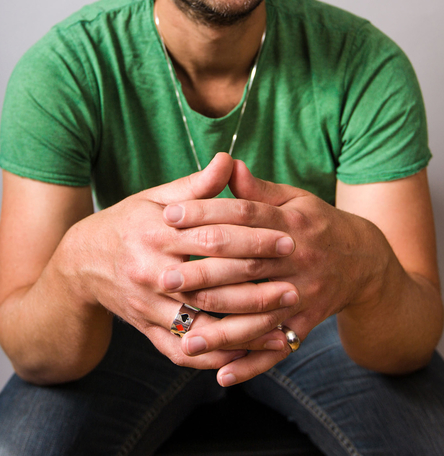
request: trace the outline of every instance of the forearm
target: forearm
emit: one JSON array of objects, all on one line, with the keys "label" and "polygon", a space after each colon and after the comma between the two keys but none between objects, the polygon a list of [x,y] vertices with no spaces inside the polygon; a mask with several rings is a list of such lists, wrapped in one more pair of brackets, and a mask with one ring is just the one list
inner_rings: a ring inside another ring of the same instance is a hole
[{"label": "forearm", "polygon": [[64,253],[57,251],[37,281],[32,285],[15,291],[6,298],[0,307],[0,341],[16,372],[27,381],[40,384],[58,383],[78,379],[92,370],[103,357],[109,344],[112,327],[112,318],[102,306],[87,303],[73,293],[62,272],[60,260]]},{"label": "forearm", "polygon": [[[217,369],[234,363],[240,366],[236,373],[237,382],[242,382],[270,368],[288,353],[283,333],[276,329],[277,324],[294,314],[295,287],[285,282],[270,282],[259,287],[246,284],[241,293],[234,289],[239,282],[239,274],[232,283],[230,277],[234,266],[240,273],[245,258],[279,258],[288,256],[295,247],[292,240],[289,246],[287,233],[273,229],[260,231],[264,238],[258,250],[258,231],[232,224],[224,216],[220,225],[198,223],[183,231],[166,225],[163,215],[165,205],[191,199],[208,201],[212,205],[219,200],[213,199],[227,184],[234,164],[228,154],[219,154],[204,171],[133,195],[106,209],[92,214],[90,190],[44,184],[10,175],[3,205],[0,229],[0,340],[19,374],[28,381],[42,384],[64,382],[82,377],[100,362],[110,342],[112,315],[118,316],[149,338],[158,349],[176,364],[197,369]],[[207,289],[214,293],[198,315],[192,329],[214,325],[210,334],[207,353],[199,353],[187,346],[186,340],[173,337],[169,330],[182,301],[197,306],[198,296],[211,297]],[[224,269],[207,260],[200,274],[192,274],[182,290],[170,287],[165,279],[166,271],[181,266],[189,255],[212,257],[216,251],[217,261],[226,265]],[[210,316],[204,310],[230,314],[234,310],[242,315],[220,320]],[[258,355],[242,362],[238,359],[246,354],[246,350],[258,351]],[[251,280],[251,268],[247,268],[245,280]],[[234,336],[228,342],[224,336],[227,332]],[[255,321],[253,325],[248,324],[251,315]],[[215,283],[207,283],[205,278],[211,278]],[[283,299],[290,292],[292,299]]]},{"label": "forearm", "polygon": [[427,364],[440,338],[443,325],[443,310],[439,286],[418,273],[408,272],[403,268],[381,232],[376,227],[370,230],[372,256],[378,259],[380,270],[375,278],[368,285],[364,298],[347,306],[338,316],[339,331],[343,345],[350,357],[359,364],[370,369],[390,374],[400,374],[410,372],[423,367]]}]

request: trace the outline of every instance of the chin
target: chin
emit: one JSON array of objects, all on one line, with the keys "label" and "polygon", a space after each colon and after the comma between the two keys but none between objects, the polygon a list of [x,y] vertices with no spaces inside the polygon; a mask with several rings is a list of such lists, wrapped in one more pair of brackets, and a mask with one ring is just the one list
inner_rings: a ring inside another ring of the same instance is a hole
[{"label": "chin", "polygon": [[178,7],[191,18],[200,23],[210,26],[230,26],[243,21],[250,16],[253,11],[264,1],[262,0],[174,0]]}]

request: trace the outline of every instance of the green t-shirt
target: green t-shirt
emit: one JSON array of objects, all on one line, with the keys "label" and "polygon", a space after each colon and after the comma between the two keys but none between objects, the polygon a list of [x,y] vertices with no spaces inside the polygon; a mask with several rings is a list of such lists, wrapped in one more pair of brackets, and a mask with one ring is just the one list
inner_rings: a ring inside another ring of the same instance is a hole
[{"label": "green t-shirt", "polygon": [[[196,172],[196,167],[154,21],[152,0],[102,0],[83,9],[55,27],[24,55],[12,75],[5,98],[0,137],[0,166],[15,174],[57,184],[84,186],[92,183],[99,206],[106,207],[133,193]],[[245,161],[254,174],[264,179],[291,184],[311,191],[330,203],[334,203],[336,179],[353,184],[392,180],[414,174],[426,166],[430,158],[423,101],[415,75],[407,58],[392,41],[366,21],[334,7],[312,0],[267,0],[267,35],[233,155]],[[182,101],[200,161],[204,167],[218,151],[227,151],[239,117],[242,102],[228,115],[219,119],[208,118],[191,110],[181,92]]]}]

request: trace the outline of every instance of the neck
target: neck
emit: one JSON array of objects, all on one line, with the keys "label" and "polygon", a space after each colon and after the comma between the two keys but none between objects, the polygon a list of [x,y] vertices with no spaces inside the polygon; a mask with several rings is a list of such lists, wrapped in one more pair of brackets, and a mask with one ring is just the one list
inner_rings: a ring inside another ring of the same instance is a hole
[{"label": "neck", "polygon": [[202,80],[223,78],[233,82],[240,79],[244,80],[248,77],[252,64],[260,46],[262,35],[265,29],[266,21],[265,3],[261,3],[253,12],[240,23],[229,26],[213,26],[196,21],[179,8],[173,0],[155,0],[155,14],[159,20],[159,29],[180,80],[187,79],[194,84]]}]

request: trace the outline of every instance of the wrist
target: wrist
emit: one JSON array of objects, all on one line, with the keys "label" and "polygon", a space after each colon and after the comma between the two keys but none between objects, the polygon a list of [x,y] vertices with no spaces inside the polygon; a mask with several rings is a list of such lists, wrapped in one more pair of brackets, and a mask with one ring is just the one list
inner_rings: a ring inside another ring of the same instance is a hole
[{"label": "wrist", "polygon": [[368,306],[373,306],[382,301],[383,297],[387,292],[387,286],[391,283],[395,271],[402,269],[393,251],[384,235],[376,225],[365,219],[355,216],[357,224],[356,231],[358,235],[357,247],[355,253],[356,275],[354,279],[355,287],[349,304],[353,307],[365,304]]},{"label": "wrist", "polygon": [[80,307],[93,308],[101,306],[92,289],[90,282],[93,275],[93,268],[91,262],[95,257],[90,248],[87,241],[88,237],[84,234],[80,223],[74,225],[67,231],[56,250],[48,266],[51,267],[54,279],[63,286],[66,294],[70,296],[70,300],[74,302]]}]

